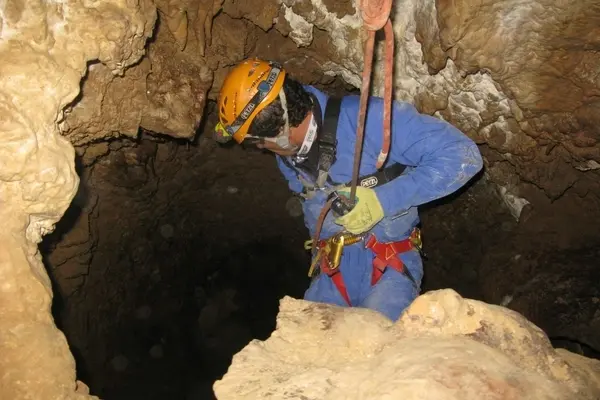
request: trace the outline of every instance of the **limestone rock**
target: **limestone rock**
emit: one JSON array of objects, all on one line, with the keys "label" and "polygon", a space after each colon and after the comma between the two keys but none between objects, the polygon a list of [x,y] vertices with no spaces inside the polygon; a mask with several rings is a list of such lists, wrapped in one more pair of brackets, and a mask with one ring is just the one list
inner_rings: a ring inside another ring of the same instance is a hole
[{"label": "limestone rock", "polygon": [[127,69],[122,76],[116,76],[105,66],[98,63],[90,65],[87,73],[82,82],[82,98],[65,111],[66,117],[61,126],[62,133],[75,145],[83,145],[99,139],[123,136],[135,137],[137,135],[145,103],[147,88],[147,76],[151,70],[151,64],[145,57],[139,64],[132,68]]},{"label": "limestone rock", "polygon": [[185,52],[176,52],[165,36],[165,30],[158,29],[156,40],[150,47],[149,58],[153,68],[147,79],[147,86],[144,96],[145,101],[140,126],[147,130],[180,138],[192,138],[196,133],[202,119],[206,98],[206,93],[212,83],[213,77],[212,71],[206,66],[204,61],[197,53],[197,46],[188,46]]},{"label": "limestone rock", "polygon": [[269,30],[274,25],[274,20],[278,14],[280,6],[279,2],[269,0],[251,1],[253,2],[244,1],[226,0],[223,5],[223,10],[233,18],[246,18],[255,24],[260,28],[265,31]]},{"label": "limestone rock", "polygon": [[156,16],[155,8],[151,1],[142,0],[134,3],[120,0],[110,0],[92,5],[73,1],[55,3],[35,1],[4,1],[0,6],[0,131],[0,220],[4,226],[0,241],[0,308],[2,336],[0,340],[1,366],[0,397],[10,399],[54,399],[89,398],[84,387],[76,383],[74,363],[63,334],[56,329],[50,314],[51,286],[36,245],[61,217],[77,191],[78,178],[74,168],[74,148],[58,134],[57,121],[62,120],[62,109],[80,93],[80,80],[87,70],[88,62],[99,61],[111,74],[118,75],[142,57],[147,38],[151,35]]},{"label": "limestone rock", "polygon": [[[600,9],[596,1],[588,0],[568,8],[556,0],[506,1],[501,3],[490,1],[474,3],[468,0],[453,2],[415,1],[394,2],[393,18],[395,37],[395,63],[394,80],[395,98],[413,103],[422,111],[450,121],[476,141],[494,148],[511,167],[511,172],[543,189],[549,197],[556,199],[582,178],[581,164],[600,161],[600,146],[597,128],[600,84],[594,68],[600,62],[598,48]],[[342,17],[329,11],[322,0],[301,1],[285,0],[283,6],[288,24],[282,29],[301,46],[305,44],[308,23],[326,31],[336,51],[322,67],[326,73],[340,75],[353,86],[360,87],[363,54],[361,36],[360,18],[347,14]],[[382,44],[376,50],[373,93],[381,96],[383,79]],[[496,183],[505,187],[509,182],[496,176]],[[522,197],[520,184],[512,195]],[[549,155],[558,144],[557,154]]]},{"label": "limestone rock", "polygon": [[327,399],[375,399],[400,398],[410,400],[435,399],[596,399],[600,393],[600,362],[578,357],[567,352],[554,350],[541,330],[516,313],[504,308],[462,298],[453,290],[442,290],[421,295],[395,324],[372,310],[343,308],[288,298],[282,300],[276,331],[265,342],[253,341],[235,356],[227,374],[213,385],[218,399],[292,398]]},{"label": "limestone rock", "polygon": [[332,55],[328,61],[322,65],[324,72],[330,74],[340,74],[350,83],[356,87],[360,87],[362,66],[362,45],[361,20],[357,12],[350,15],[344,15],[342,19],[337,17],[337,9],[331,12],[321,0],[302,1],[292,0],[283,0],[284,11],[283,15],[287,24],[291,29],[289,36],[299,45],[305,45],[311,42],[310,31],[312,26],[327,32]]},{"label": "limestone rock", "polygon": [[[91,64],[83,80],[81,98],[66,110],[66,117],[61,126],[62,133],[75,145],[83,145],[100,139],[123,136],[136,137],[140,127],[148,131],[169,135],[180,138],[190,138],[194,136],[202,118],[207,91],[212,82],[212,73],[196,53],[195,42],[187,43],[187,14],[177,7],[174,18],[157,30],[155,40],[149,47],[148,55],[137,64],[126,70],[122,76],[115,76],[106,66],[99,64]],[[185,38],[181,35],[184,26]],[[187,46],[181,45],[183,39]]]}]

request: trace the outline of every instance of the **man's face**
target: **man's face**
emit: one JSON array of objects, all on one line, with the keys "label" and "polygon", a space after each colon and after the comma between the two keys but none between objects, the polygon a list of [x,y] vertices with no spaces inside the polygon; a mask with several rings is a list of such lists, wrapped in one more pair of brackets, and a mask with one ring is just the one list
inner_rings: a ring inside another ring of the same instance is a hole
[{"label": "man's face", "polygon": [[[309,113],[304,120],[299,126],[295,127],[290,127],[290,142],[295,145],[299,147],[301,146],[304,140],[308,127],[312,113]],[[291,156],[295,155],[298,150],[290,150],[284,149],[279,146],[275,143],[266,140],[256,145],[258,148],[268,150],[274,153],[284,157]]]}]

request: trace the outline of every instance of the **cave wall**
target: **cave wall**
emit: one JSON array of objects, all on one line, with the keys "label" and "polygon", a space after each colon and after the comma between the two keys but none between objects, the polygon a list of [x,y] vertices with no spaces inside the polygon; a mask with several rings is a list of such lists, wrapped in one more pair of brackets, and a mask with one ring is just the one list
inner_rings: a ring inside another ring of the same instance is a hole
[{"label": "cave wall", "polygon": [[52,295],[49,279],[43,265],[37,245],[64,213],[76,192],[79,179],[74,168],[74,150],[69,141],[58,133],[57,123],[62,117],[63,108],[77,96],[81,79],[85,74],[88,61],[99,60],[112,74],[120,74],[143,56],[147,39],[151,36],[156,14],[154,5],[149,1],[130,2],[122,1],[108,1],[91,5],[74,2],[8,1],[2,3],[0,15],[0,116],[0,218],[3,228],[0,238],[0,315],[3,324],[0,345],[2,378],[0,383],[2,397],[14,399],[31,398],[86,398],[86,385],[75,381],[75,365],[64,336],[55,326],[50,311]]},{"label": "cave wall", "polygon": [[[466,297],[504,306],[519,312],[545,331],[557,345],[566,340],[579,343],[588,349],[576,348],[577,353],[597,357],[600,344],[597,333],[600,325],[599,297],[597,258],[598,244],[597,228],[594,224],[584,223],[574,225],[568,220],[577,221],[586,216],[586,199],[569,192],[552,206],[546,198],[544,212],[536,212],[517,220],[498,198],[496,187],[485,176],[457,194],[422,208],[421,215],[427,258],[424,263],[426,272],[423,285],[425,291],[450,287]],[[560,215],[556,210],[562,207]]]},{"label": "cave wall", "polygon": [[[477,142],[485,158],[487,179],[495,186],[496,195],[517,220],[525,210],[525,217],[544,225],[564,242],[585,242],[599,236],[596,228],[563,231],[564,221],[570,221],[570,226],[585,225],[591,219],[600,217],[598,171],[600,156],[596,116],[598,79],[593,69],[597,62],[599,5],[582,3],[565,9],[551,1],[517,5],[514,1],[490,2],[473,7],[468,3],[429,2],[396,1],[393,16],[396,42],[394,83],[396,99],[413,103],[422,111],[449,120]],[[72,142],[80,145],[102,137],[118,135],[136,136],[138,127],[183,138],[193,138],[201,121],[206,100],[215,99],[222,80],[230,67],[246,57],[257,56],[279,60],[295,76],[307,83],[325,84],[341,78],[351,87],[359,87],[362,58],[360,19],[352,1],[335,2],[286,0],[279,7],[269,0],[251,6],[233,1],[205,1],[158,4],[159,20],[147,56],[122,77],[111,77],[101,64],[91,68],[82,86],[83,99],[70,108],[61,129]],[[381,94],[382,64],[375,63],[373,93]],[[377,60],[381,60],[383,47],[377,46]],[[107,113],[117,118],[102,119]]]},{"label": "cave wall", "polygon": [[[125,394],[147,398],[176,398],[189,383],[189,376],[196,373],[196,380],[211,378],[211,373],[224,373],[231,354],[240,349],[253,338],[267,336],[274,321],[264,321],[275,315],[279,297],[291,292],[300,298],[307,283],[305,267],[308,260],[302,244],[308,234],[300,217],[291,218],[286,207],[290,195],[283,179],[273,167],[273,156],[239,148],[221,149],[207,135],[190,146],[145,134],[139,140],[123,139],[77,147],[77,163],[81,171],[80,190],[55,231],[44,238],[42,250],[55,287],[55,312],[60,328],[67,333],[70,347],[76,355],[81,378],[102,398],[124,398]],[[232,151],[235,156],[225,168],[220,160]],[[201,371],[202,363],[211,363],[210,371]],[[154,385],[139,384],[152,376]],[[249,322],[240,328],[240,314]],[[152,356],[158,347],[161,352],[160,360]],[[273,183],[279,183],[280,190],[272,190]],[[187,363],[191,356],[198,360]]]},{"label": "cave wall", "polygon": [[[597,108],[600,83],[595,69],[598,62],[600,7],[594,0],[565,7],[553,1],[532,1],[524,3],[513,1],[473,3],[467,2],[430,1],[403,1],[394,3],[393,19],[396,43],[394,82],[396,99],[413,103],[422,111],[449,120],[481,145],[486,161],[486,174],[496,184],[500,195],[518,219],[524,206],[543,207],[546,198],[553,202],[573,190],[580,198],[591,194],[586,207],[589,213],[598,216],[598,173],[600,154]],[[284,0],[284,6],[296,22],[293,32],[325,30],[335,37],[355,37],[359,35],[355,20],[348,15],[338,20],[338,14],[324,12],[327,6],[320,0],[306,1]],[[345,67],[342,76],[355,86],[359,86],[359,75],[362,53],[356,49],[361,43],[355,40],[350,44],[334,41],[334,50],[328,69],[336,72]],[[383,65],[378,62],[375,69],[374,94],[381,94]],[[377,48],[377,61],[382,59],[382,45]]]},{"label": "cave wall", "polygon": [[[36,246],[54,227],[76,195],[78,182],[72,145],[83,146],[108,138],[136,137],[140,129],[186,139],[194,137],[200,125],[207,99],[214,99],[228,67],[252,54],[277,59],[306,83],[327,84],[339,77],[352,86],[358,86],[362,60],[360,22],[353,1],[285,0],[279,5],[269,1],[250,4],[229,0],[204,0],[181,2],[135,2],[110,1],[91,5],[72,2],[54,3],[10,1],[0,5],[1,98],[0,149],[0,217],[5,226],[1,240],[1,315],[8,328],[2,339],[3,368],[16,371],[2,378],[3,395],[17,399],[22,393],[44,392],[46,397],[85,397],[85,384],[75,383],[74,365],[63,336],[50,317],[51,285]],[[557,1],[449,2],[396,1],[393,16],[396,35],[395,78],[396,98],[412,102],[420,109],[453,122],[481,145],[486,162],[486,178],[491,187],[485,204],[494,204],[498,213],[509,211],[518,224],[506,225],[508,241],[496,246],[524,246],[520,254],[530,252],[527,242],[540,245],[535,263],[565,263],[560,255],[547,254],[571,248],[575,257],[598,240],[598,226],[588,223],[598,218],[598,169],[600,161],[597,124],[598,87],[599,6],[592,0],[565,7]],[[487,265],[474,272],[480,284],[492,287],[492,301],[501,301],[511,290],[511,281],[496,286],[493,278],[508,261],[506,252],[482,249]],[[376,67],[374,92],[379,94],[382,70]],[[529,268],[517,285],[531,281],[534,268]],[[440,227],[451,235],[461,227]],[[454,215],[462,208],[439,210]],[[580,257],[585,260],[593,259],[590,251]],[[104,152],[103,144],[89,150]],[[35,388],[27,384],[37,379]],[[77,278],[68,282],[77,286]]]}]

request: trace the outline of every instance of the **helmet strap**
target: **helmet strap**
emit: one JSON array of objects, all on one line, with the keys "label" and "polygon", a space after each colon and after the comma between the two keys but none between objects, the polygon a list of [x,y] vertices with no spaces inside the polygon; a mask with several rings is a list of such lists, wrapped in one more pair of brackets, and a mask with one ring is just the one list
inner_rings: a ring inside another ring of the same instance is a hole
[{"label": "helmet strap", "polygon": [[299,146],[290,142],[290,127],[288,114],[288,110],[286,98],[283,87],[280,89],[279,96],[280,100],[283,111],[284,125],[283,132],[275,138],[266,138],[264,139],[273,142],[283,149],[288,150],[298,150]]},{"label": "helmet strap", "polygon": [[308,128],[301,146],[294,158],[296,162],[300,163],[306,160],[309,152],[312,147],[315,140],[317,136],[318,126],[314,114],[311,114],[311,117]]},{"label": "helmet strap", "polygon": [[280,100],[284,115],[283,114],[285,124],[283,133],[284,135],[289,137],[290,133],[289,132],[290,129],[289,124],[289,119],[288,112],[287,101],[284,90],[282,85],[279,94]]}]

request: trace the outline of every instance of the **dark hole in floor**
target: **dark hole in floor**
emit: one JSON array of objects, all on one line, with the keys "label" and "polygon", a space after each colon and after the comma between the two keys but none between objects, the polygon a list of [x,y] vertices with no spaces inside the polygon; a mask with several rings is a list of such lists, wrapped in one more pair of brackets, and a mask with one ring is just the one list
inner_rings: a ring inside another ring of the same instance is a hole
[{"label": "dark hole in floor", "polygon": [[40,247],[54,288],[53,312],[57,326],[65,333],[77,365],[77,377],[89,386],[92,394],[107,400],[213,399],[212,384],[226,372],[233,355],[254,339],[264,340],[273,332],[280,299],[286,295],[301,299],[308,284],[306,273],[309,257],[302,244],[308,237],[301,217],[291,217],[285,204],[291,195],[272,155],[245,151],[239,147],[218,147],[208,137],[189,143],[143,134],[136,140],[120,140],[90,145],[78,151],[77,167],[81,180],[79,193],[53,233],[47,236]]},{"label": "dark hole in floor", "polygon": [[157,321],[138,319],[119,327],[117,334],[124,339],[119,343],[125,354],[109,360],[110,366],[117,373],[111,374],[110,382],[100,394],[106,399],[183,399],[188,400],[213,399],[212,384],[226,372],[233,356],[253,339],[266,340],[274,329],[279,300],[284,295],[299,297],[303,295],[305,281],[302,277],[305,265],[304,260],[296,259],[279,243],[277,238],[265,238],[233,250],[229,248],[215,251],[218,255],[208,261],[215,268],[204,275],[191,270],[187,288],[181,295],[181,307],[179,313]]}]

